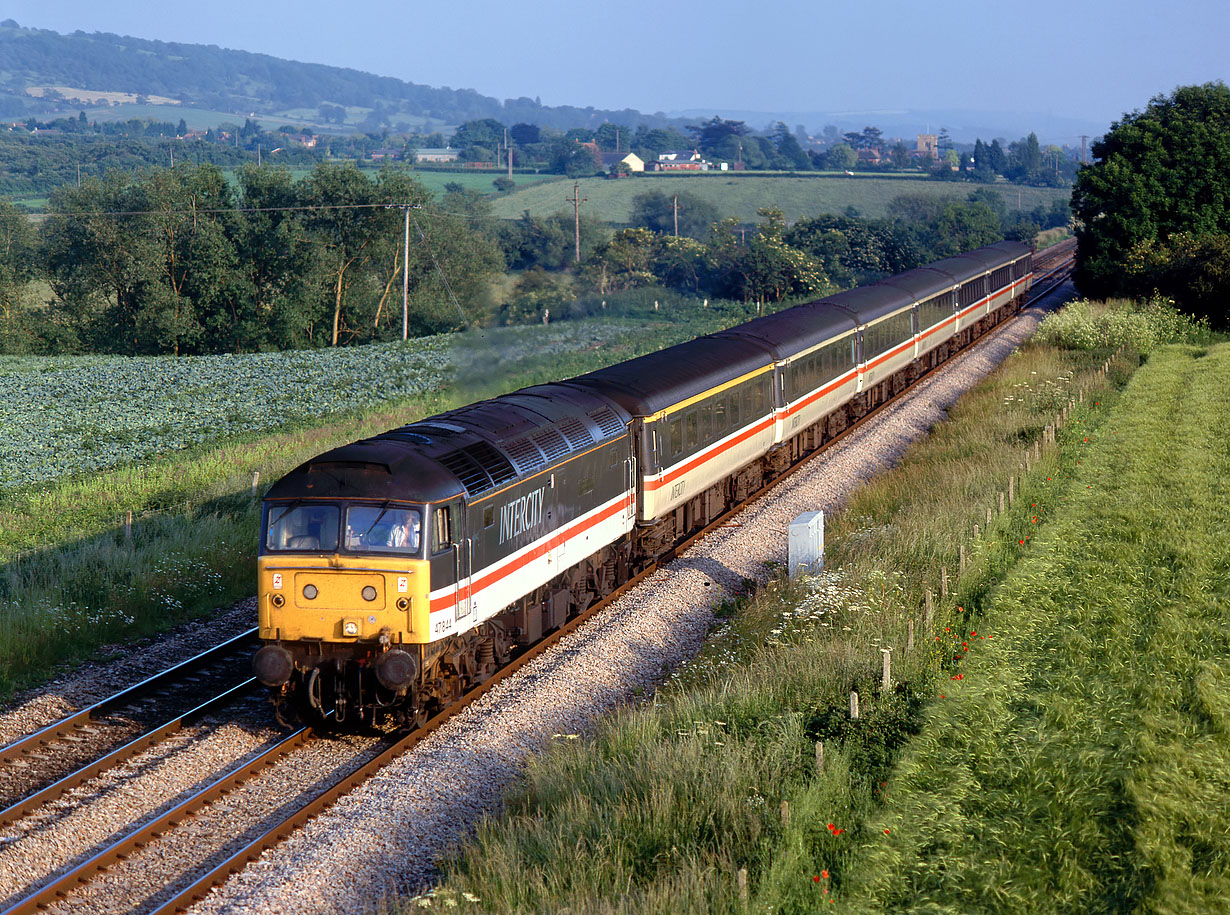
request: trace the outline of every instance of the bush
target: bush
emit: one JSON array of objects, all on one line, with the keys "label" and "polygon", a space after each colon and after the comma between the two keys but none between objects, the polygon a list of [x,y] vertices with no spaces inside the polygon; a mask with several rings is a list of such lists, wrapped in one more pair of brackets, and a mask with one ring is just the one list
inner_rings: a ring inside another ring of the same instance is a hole
[{"label": "bush", "polygon": [[1122,345],[1143,353],[1167,344],[1207,342],[1210,336],[1208,321],[1194,318],[1179,311],[1171,300],[1156,297],[1145,303],[1118,300],[1102,303],[1084,299],[1075,301],[1045,319],[1039,327],[1036,338],[1041,343],[1077,350],[1114,349]]}]

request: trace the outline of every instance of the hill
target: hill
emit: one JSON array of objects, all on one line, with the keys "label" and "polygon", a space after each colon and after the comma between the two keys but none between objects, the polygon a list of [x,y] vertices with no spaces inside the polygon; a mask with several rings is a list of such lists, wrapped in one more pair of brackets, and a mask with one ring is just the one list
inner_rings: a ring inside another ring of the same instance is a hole
[{"label": "hill", "polygon": [[[102,33],[63,35],[50,30],[24,28],[9,18],[0,25],[0,118],[13,119],[86,111],[91,114],[131,116],[127,105],[141,106],[146,116],[178,118],[177,107],[205,109],[232,117],[261,117],[331,128],[372,130],[421,128],[426,132],[484,117],[555,127],[597,126],[606,121],[666,126],[669,119],[628,109],[620,111],[565,106],[549,107],[528,98],[500,100],[466,89],[434,88],[350,69],[294,61],[214,46],[155,41]],[[150,106],[160,96],[164,103]]]}]

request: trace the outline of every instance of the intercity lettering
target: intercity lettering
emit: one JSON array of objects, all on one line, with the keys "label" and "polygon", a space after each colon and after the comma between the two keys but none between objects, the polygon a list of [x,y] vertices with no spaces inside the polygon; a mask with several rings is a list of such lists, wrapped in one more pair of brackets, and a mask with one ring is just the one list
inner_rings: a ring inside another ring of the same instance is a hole
[{"label": "intercity lettering", "polygon": [[545,486],[503,506],[500,511],[500,536],[499,541],[501,545],[542,523]]}]

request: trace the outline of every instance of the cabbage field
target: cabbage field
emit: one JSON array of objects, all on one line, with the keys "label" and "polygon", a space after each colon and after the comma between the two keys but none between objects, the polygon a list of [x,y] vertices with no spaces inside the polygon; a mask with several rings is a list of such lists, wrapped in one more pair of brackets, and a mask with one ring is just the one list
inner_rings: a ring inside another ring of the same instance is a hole
[{"label": "cabbage field", "polygon": [[274,429],[437,389],[452,376],[449,335],[402,342],[322,350],[191,357],[0,357],[0,488],[43,483],[187,448],[219,437]]}]

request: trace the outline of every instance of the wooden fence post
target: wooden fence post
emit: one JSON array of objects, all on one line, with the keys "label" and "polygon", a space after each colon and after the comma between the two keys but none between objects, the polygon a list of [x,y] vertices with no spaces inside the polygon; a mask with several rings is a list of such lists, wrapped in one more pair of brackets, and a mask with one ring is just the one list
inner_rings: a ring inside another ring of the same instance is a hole
[{"label": "wooden fence post", "polygon": [[251,487],[251,495],[254,500],[258,497],[258,491],[260,476],[260,472],[254,470]]},{"label": "wooden fence post", "polygon": [[859,716],[859,699],[858,694],[855,690],[850,693],[849,706],[849,712],[851,720],[858,720]]},{"label": "wooden fence post", "polygon": [[882,689],[887,690],[891,688],[892,681],[891,674],[891,649],[881,648],[882,658]]},{"label": "wooden fence post", "polygon": [[822,773],[824,765],[824,751],[823,742],[817,740],[815,747],[815,760],[816,772],[818,775]]}]

